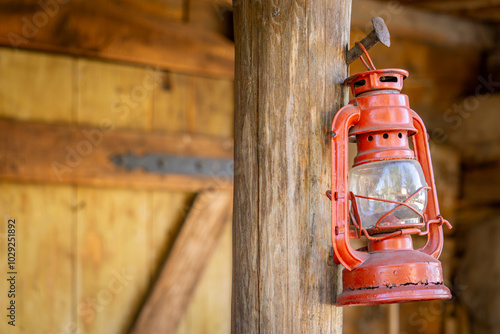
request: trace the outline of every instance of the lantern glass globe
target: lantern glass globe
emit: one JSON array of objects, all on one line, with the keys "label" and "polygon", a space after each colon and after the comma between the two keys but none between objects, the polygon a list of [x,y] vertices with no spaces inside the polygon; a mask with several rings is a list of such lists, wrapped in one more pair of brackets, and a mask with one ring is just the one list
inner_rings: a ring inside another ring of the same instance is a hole
[{"label": "lantern glass globe", "polygon": [[[373,199],[356,198],[356,202],[361,225],[367,230],[373,229],[379,219],[399,204],[375,200],[379,199],[400,202],[405,202],[417,211],[422,214],[427,204],[427,190],[423,189],[408,201],[406,200],[421,188],[427,186],[421,166],[417,160],[409,159],[393,159],[362,164],[352,168],[349,173],[349,190],[355,195],[369,197]],[[383,229],[405,228],[409,225],[418,225],[423,224],[421,218],[416,212],[405,206],[399,206],[396,210],[382,219],[378,225],[382,232],[388,232]]]}]

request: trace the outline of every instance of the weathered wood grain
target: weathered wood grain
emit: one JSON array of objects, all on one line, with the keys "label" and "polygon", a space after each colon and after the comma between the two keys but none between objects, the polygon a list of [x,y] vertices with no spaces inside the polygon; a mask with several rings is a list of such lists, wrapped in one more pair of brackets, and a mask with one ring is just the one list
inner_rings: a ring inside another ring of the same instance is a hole
[{"label": "weathered wood grain", "polygon": [[79,56],[95,57],[109,60],[156,66],[173,70],[212,76],[232,78],[234,73],[234,47],[232,42],[217,33],[160,17],[139,9],[129,1],[125,2],[110,1],[98,2],[77,0],[52,2],[52,9],[42,8],[36,0],[22,1],[8,1],[0,4],[0,44],[10,47],[64,53]]},{"label": "weathered wood grain", "polygon": [[324,194],[330,185],[329,132],[334,113],[347,102],[347,90],[341,84],[347,75],[345,52],[349,45],[350,1],[283,1],[278,4],[235,1],[236,72],[235,77],[235,190],[233,236],[233,268],[232,333],[341,333],[342,311],[333,305],[338,284],[337,268],[333,262],[331,251],[330,203]]},{"label": "weathered wood grain", "polygon": [[198,177],[176,174],[158,174],[146,172],[141,169],[130,171],[115,165],[109,160],[112,156],[129,152],[142,155],[147,152],[197,156],[228,158],[232,157],[232,141],[214,139],[201,136],[183,135],[184,136],[121,130],[111,130],[105,127],[93,128],[77,127],[49,124],[0,120],[0,178],[13,181],[82,184],[100,186],[131,187],[145,189],[163,189],[193,191],[208,188],[231,189],[233,180],[213,177]]},{"label": "weathered wood grain", "polygon": [[191,296],[211,253],[214,249],[224,227],[232,213],[231,206],[232,195],[228,192],[203,192],[198,195],[187,217],[164,266],[130,333],[175,333],[177,327],[183,316]]}]

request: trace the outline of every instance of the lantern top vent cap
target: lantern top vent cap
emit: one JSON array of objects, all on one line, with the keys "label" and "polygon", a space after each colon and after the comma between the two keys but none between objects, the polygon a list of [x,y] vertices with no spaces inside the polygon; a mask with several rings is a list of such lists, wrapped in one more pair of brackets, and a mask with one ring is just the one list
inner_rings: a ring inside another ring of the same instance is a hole
[{"label": "lantern top vent cap", "polygon": [[363,93],[380,90],[396,90],[400,92],[403,86],[403,80],[407,78],[409,75],[408,71],[401,69],[379,69],[358,73],[349,77],[344,81],[344,85],[349,85],[354,96],[358,96]]}]

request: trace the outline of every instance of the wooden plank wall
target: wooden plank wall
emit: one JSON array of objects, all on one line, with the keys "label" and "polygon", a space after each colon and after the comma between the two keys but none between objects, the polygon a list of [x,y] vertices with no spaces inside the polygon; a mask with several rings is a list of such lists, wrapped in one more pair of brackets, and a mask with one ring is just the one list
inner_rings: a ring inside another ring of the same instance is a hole
[{"label": "wooden plank wall", "polygon": [[[0,209],[3,221],[12,216],[18,224],[18,266],[17,326],[12,328],[4,321],[0,321],[0,333],[125,333],[132,323],[149,287],[172,243],[190,206],[193,194],[151,190],[139,190],[62,185],[9,183],[0,181]],[[58,122],[75,125],[98,125],[104,119],[110,119],[117,129],[199,134],[232,139],[233,91],[232,80],[200,77],[179,73],[161,72],[162,80],[151,89],[145,89],[145,94],[134,96],[134,88],[143,86],[143,80],[152,74],[150,68],[63,56],[0,48],[0,117],[19,120],[34,120],[53,123]],[[227,333],[230,302],[230,230],[227,230],[205,274],[178,333],[192,333],[195,327],[207,333]],[[0,237],[0,258],[6,259],[6,239],[4,233]],[[0,305],[8,303],[6,294],[1,294]],[[120,102],[131,97],[133,101],[128,104]],[[0,287],[4,292],[5,283],[2,278]]]}]

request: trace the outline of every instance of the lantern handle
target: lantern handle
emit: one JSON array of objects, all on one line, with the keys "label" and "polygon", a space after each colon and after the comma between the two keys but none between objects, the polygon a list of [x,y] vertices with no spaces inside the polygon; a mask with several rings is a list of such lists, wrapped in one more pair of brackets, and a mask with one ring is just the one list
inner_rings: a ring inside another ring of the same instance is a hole
[{"label": "lantern handle", "polygon": [[348,145],[349,129],[355,125],[359,120],[360,116],[360,108],[351,104],[343,107],[336,114],[332,123],[331,146],[331,199],[331,214],[332,244],[336,263],[341,263],[346,269],[351,270],[361,265],[369,257],[366,252],[357,251],[352,248],[349,241],[350,237],[349,222],[349,208],[348,177]]},{"label": "lantern handle", "polygon": [[420,163],[427,183],[431,188],[429,192],[428,201],[424,215],[426,219],[428,228],[427,239],[425,246],[418,250],[432,256],[437,259],[438,259],[442,251],[444,242],[444,238],[442,225],[445,224],[451,229],[451,225],[441,217],[435,184],[435,180],[432,165],[427,132],[424,123],[418,114],[412,110],[413,123],[418,132],[414,135],[413,139],[414,151],[417,159]]},{"label": "lantern handle", "polygon": [[361,48],[363,52],[366,56],[369,62],[369,66],[367,63],[361,54],[360,59],[365,66],[368,70],[369,71],[376,70],[376,68],[367,51],[363,45],[363,44],[359,42],[355,42],[355,45]]}]

